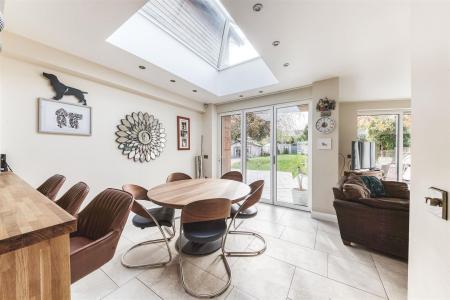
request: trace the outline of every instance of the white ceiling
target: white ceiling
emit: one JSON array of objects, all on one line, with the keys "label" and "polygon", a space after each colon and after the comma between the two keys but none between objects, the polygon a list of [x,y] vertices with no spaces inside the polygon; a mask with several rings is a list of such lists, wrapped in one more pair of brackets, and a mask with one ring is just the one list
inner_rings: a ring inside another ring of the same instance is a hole
[{"label": "white ceiling", "polygon": [[[341,101],[396,99],[410,98],[409,14],[409,1],[395,0],[221,0],[225,6],[277,78],[279,83],[263,89],[265,93],[289,89],[310,84],[314,81],[337,76],[341,79]],[[217,103],[238,99],[239,95],[219,97],[204,90],[106,42],[110,35],[144,4],[146,0],[6,0],[5,11],[7,30],[138,78],[200,102]],[[257,1],[264,5],[262,12],[256,13],[251,8]],[[246,97],[259,95],[258,89],[241,93]],[[271,46],[274,39],[281,42],[278,47]],[[138,65],[147,65],[147,70],[139,70]],[[290,67],[283,67],[284,62],[290,62]],[[169,79],[176,79],[177,83],[171,83]]]}]

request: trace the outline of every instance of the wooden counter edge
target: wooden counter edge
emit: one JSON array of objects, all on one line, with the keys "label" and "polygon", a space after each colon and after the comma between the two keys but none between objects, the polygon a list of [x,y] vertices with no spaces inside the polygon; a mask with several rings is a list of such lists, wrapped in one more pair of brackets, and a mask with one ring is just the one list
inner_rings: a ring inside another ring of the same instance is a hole
[{"label": "wooden counter edge", "polygon": [[35,244],[45,240],[48,240],[64,234],[69,234],[77,230],[77,221],[74,217],[73,219],[59,224],[48,227],[45,227],[38,230],[9,238],[4,239],[0,241],[0,255],[9,252]]}]

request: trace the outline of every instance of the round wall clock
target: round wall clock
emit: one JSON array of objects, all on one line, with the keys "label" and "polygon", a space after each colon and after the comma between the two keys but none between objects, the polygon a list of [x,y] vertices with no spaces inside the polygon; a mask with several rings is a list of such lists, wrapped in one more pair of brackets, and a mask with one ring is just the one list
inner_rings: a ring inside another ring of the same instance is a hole
[{"label": "round wall clock", "polygon": [[330,117],[322,117],[318,119],[316,123],[316,128],[319,132],[329,134],[327,133],[331,133],[334,129],[336,124],[335,120]]}]

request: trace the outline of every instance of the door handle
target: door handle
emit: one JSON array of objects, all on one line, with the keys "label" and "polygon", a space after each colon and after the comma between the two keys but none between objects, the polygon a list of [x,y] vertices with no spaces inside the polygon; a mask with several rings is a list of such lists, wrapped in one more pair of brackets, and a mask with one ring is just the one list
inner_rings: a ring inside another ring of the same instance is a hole
[{"label": "door handle", "polygon": [[430,205],[431,206],[435,206],[442,207],[442,203],[443,203],[442,199],[437,198],[425,197],[425,203]]}]

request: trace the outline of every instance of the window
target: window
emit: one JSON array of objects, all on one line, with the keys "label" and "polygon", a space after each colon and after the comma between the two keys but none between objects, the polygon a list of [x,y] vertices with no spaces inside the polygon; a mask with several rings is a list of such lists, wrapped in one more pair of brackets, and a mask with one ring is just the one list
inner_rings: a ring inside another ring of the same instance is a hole
[{"label": "window", "polygon": [[384,178],[389,180],[410,182],[411,168],[411,154],[410,150],[411,136],[410,132],[411,126],[411,115],[410,111],[400,111],[396,112],[361,112],[357,119],[357,128],[358,140],[371,142],[375,142],[375,166],[383,171]]},{"label": "window", "polygon": [[236,65],[254,58],[259,57],[259,55],[233,20],[218,0],[149,0],[140,11],[142,15],[168,33],[196,54],[219,71],[225,68]]}]

